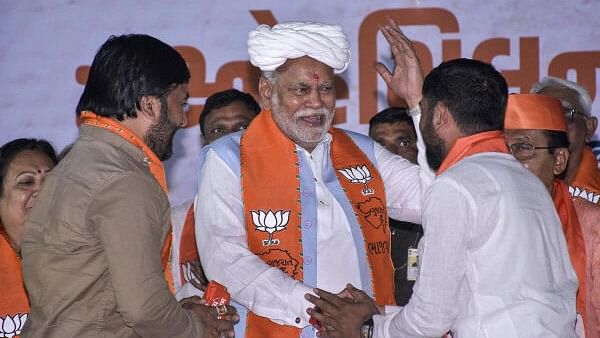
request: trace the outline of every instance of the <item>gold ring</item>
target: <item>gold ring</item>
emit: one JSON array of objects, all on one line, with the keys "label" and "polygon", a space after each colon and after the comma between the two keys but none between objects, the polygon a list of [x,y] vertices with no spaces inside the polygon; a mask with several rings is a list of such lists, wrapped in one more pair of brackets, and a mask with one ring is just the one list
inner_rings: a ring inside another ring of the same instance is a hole
[{"label": "gold ring", "polygon": [[217,307],[216,305],[217,314],[218,316],[222,316],[226,314],[227,314],[227,309],[226,305],[218,305]]}]

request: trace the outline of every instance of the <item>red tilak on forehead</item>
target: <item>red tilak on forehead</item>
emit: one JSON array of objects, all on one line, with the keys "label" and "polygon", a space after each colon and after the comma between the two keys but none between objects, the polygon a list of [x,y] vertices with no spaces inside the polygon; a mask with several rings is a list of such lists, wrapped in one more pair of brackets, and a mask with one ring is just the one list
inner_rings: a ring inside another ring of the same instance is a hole
[{"label": "red tilak on forehead", "polygon": [[318,83],[320,79],[320,78],[318,74],[314,74],[313,77],[313,81],[314,79],[315,84],[319,84]]}]

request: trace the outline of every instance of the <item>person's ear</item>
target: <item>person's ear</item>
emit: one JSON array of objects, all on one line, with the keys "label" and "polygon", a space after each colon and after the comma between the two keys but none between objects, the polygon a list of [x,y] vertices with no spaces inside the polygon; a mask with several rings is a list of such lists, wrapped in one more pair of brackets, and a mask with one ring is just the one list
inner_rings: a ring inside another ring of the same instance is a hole
[{"label": "person's ear", "polygon": [[143,118],[147,120],[154,121],[158,120],[160,116],[161,108],[161,104],[160,100],[155,96],[151,96],[147,95],[140,98],[139,103],[138,118]]},{"label": "person's ear", "polygon": [[261,76],[259,80],[259,86],[258,86],[261,103],[261,106],[266,109],[270,109],[272,105],[273,86],[272,85],[270,81],[265,78],[266,77]]},{"label": "person's ear", "polygon": [[569,152],[568,148],[559,148],[554,151],[554,157],[553,172],[554,176],[556,176],[560,175],[566,170],[570,153]]},{"label": "person's ear", "polygon": [[586,118],[586,130],[585,141],[586,143],[590,142],[597,128],[598,124],[598,120],[595,116],[591,116]]},{"label": "person's ear", "polygon": [[451,117],[447,107],[444,103],[438,102],[434,108],[432,112],[433,116],[432,117],[432,123],[434,130],[438,131],[438,130],[447,126]]}]

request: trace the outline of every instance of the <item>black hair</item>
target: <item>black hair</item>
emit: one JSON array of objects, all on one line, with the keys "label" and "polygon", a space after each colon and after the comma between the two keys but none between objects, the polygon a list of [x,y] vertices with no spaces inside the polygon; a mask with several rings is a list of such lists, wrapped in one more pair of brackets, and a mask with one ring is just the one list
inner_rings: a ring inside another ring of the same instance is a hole
[{"label": "black hair", "polygon": [[88,79],[76,109],[78,116],[83,111],[89,110],[101,116],[114,118],[122,122],[126,118],[137,118],[136,110],[140,108],[140,99],[145,96],[154,96],[161,97],[176,85],[189,82],[190,74],[185,61],[175,49],[152,36],[137,34],[130,35],[112,36],[103,44],[96,54],[90,69]]},{"label": "black hair", "polygon": [[[566,132],[562,131],[547,130],[543,130],[543,133],[547,139],[548,143],[547,147],[560,148],[568,148],[569,146],[568,136]],[[554,153],[555,149],[548,149],[549,153]]]},{"label": "black hair", "polygon": [[438,67],[434,68],[425,78],[423,86],[423,95],[429,109],[433,109],[438,102],[445,104],[456,123],[460,131],[466,135],[470,135],[485,131],[502,130],[504,125],[504,118],[508,92],[508,87],[504,78],[492,65],[476,60],[462,58],[441,63]]},{"label": "black hair", "polygon": [[241,102],[246,105],[249,111],[257,115],[261,110],[260,106],[250,94],[242,92],[236,89],[231,89],[219,92],[213,94],[206,99],[204,107],[200,115],[199,124],[202,134],[205,134],[204,126],[206,118],[212,111],[229,105],[237,101]]},{"label": "black hair", "polygon": [[408,115],[408,111],[406,108],[396,107],[390,107],[381,111],[373,116],[369,121],[369,134],[370,134],[374,126],[383,123],[391,123],[404,122],[408,124],[414,128],[413,119]]},{"label": "black hair", "polygon": [[53,147],[48,141],[42,139],[24,138],[19,138],[9,142],[0,147],[0,197],[2,197],[4,190],[4,180],[8,171],[9,166],[16,156],[20,154],[21,152],[29,150],[33,151],[37,151],[48,156],[55,166],[58,162],[56,153]]}]

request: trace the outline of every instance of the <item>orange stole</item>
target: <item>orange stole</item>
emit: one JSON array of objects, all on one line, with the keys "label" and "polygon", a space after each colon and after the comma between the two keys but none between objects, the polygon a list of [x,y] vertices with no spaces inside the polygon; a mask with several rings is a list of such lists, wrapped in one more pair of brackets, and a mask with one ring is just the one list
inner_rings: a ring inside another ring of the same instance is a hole
[{"label": "orange stole", "polygon": [[438,176],[464,158],[478,153],[487,152],[492,152],[507,153],[508,151],[503,135],[500,131],[488,131],[460,138],[455,141],[441,165],[436,174]]},{"label": "orange stole", "polygon": [[[165,172],[161,161],[156,155],[145,143],[140,137],[117,121],[110,118],[103,117],[89,111],[85,111],[79,116],[81,123],[95,127],[102,128],[122,137],[126,141],[140,149],[148,160],[149,169],[152,175],[160,185],[166,195],[168,194]],[[173,277],[169,269],[170,265],[170,257],[172,242],[172,230],[169,224],[169,229],[161,250],[161,260],[164,276],[170,291],[174,293]]]},{"label": "orange stole", "polygon": [[182,284],[183,285],[184,278],[184,274],[182,268],[183,264],[194,261],[199,260],[199,258],[195,236],[195,227],[194,206],[193,202],[188,210],[183,226],[181,237],[179,244],[179,264],[178,271],[180,272]]},{"label": "orange stole", "polygon": [[570,259],[579,281],[579,289],[577,294],[576,303],[577,312],[581,314],[583,318],[586,318],[585,314],[586,310],[585,306],[586,288],[586,262],[585,245],[580,224],[567,186],[563,181],[556,179],[554,182],[554,189],[553,200],[560,219],[567,244]]},{"label": "orange stole", "polygon": [[[242,194],[249,249],[270,265],[274,266],[277,260],[283,258],[293,263],[279,268],[296,280],[303,280],[303,263],[301,223],[301,207],[299,165],[295,144],[282,133],[272,119],[270,111],[266,110],[260,113],[242,136],[240,143],[241,180]],[[333,136],[331,151],[331,157],[338,179],[351,203],[365,237],[365,247],[371,267],[373,288],[376,301],[381,304],[394,304],[393,267],[390,254],[373,254],[368,248],[368,243],[385,242],[390,244],[390,235],[387,229],[388,221],[383,182],[377,170],[365,155],[344,132],[333,128],[329,131]],[[246,337],[251,338],[282,337],[299,337],[300,329],[290,326],[275,324],[268,319],[249,312],[247,322]],[[366,165],[374,178],[367,185],[376,192],[366,197],[361,194],[363,184],[351,183],[336,170],[353,166]],[[284,229],[278,230],[271,235],[264,231],[258,231],[255,223],[278,222],[287,215],[288,221]],[[262,242],[273,239],[280,242],[276,245],[264,246]],[[259,210],[268,216],[260,221]]]},{"label": "orange stole", "polygon": [[[2,286],[0,289],[0,318],[3,319],[8,316],[12,318],[6,318],[7,321],[11,321],[17,325],[21,324],[21,319],[26,319],[30,311],[30,307],[22,276],[20,261],[15,252],[8,241],[8,236],[0,223],[0,278],[2,282]],[[17,317],[16,323],[11,319]],[[6,333],[16,333],[14,331]]]},{"label": "orange stole", "polygon": [[[583,151],[581,161],[575,176],[569,185],[574,188],[578,188],[581,190],[585,190],[589,193],[600,194],[600,171],[598,168],[598,163],[590,147],[586,146]],[[600,200],[596,201],[589,201],[596,204],[600,204]],[[576,195],[573,197],[581,197]]]}]

